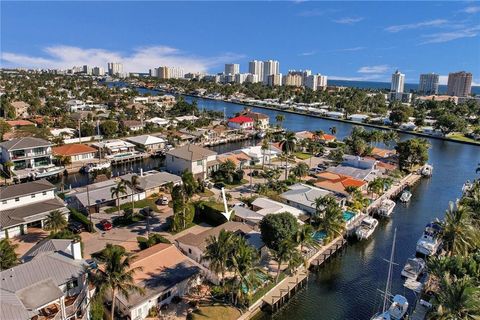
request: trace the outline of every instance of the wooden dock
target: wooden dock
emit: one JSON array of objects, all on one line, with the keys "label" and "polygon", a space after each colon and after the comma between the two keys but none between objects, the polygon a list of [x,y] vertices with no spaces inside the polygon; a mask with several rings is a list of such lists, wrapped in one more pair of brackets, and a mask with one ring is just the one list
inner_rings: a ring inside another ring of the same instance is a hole
[{"label": "wooden dock", "polygon": [[295,295],[297,291],[303,288],[306,284],[308,280],[308,270],[301,269],[294,274],[285,278],[276,286],[263,297],[262,300],[265,304],[264,309],[272,313],[276,312],[284,305]]},{"label": "wooden dock", "polygon": [[338,237],[324,247],[320,248],[320,250],[311,256],[308,260],[308,264],[313,268],[319,268],[322,264],[326,262],[338,252],[339,252],[345,248],[347,244],[347,240],[346,240],[343,235]]}]

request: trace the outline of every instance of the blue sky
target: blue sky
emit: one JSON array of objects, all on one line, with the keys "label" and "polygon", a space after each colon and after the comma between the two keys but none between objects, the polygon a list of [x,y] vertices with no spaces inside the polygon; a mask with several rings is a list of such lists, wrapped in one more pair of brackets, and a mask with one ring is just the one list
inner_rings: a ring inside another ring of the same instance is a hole
[{"label": "blue sky", "polygon": [[434,72],[441,74],[441,82],[445,82],[447,73],[466,69],[474,74],[474,83],[480,83],[480,2],[472,2],[224,2],[9,2],[1,1],[1,67],[11,66],[64,68],[85,64],[106,66],[107,61],[123,61],[125,70],[143,72],[161,65],[180,66],[189,71],[222,72],[224,63],[241,63],[241,72],[247,72],[247,62],[252,59],[276,59],[280,61],[281,72],[286,73],[290,69],[307,69],[339,79],[389,81],[391,73],[397,69],[406,74],[408,83],[417,83],[419,73]]}]

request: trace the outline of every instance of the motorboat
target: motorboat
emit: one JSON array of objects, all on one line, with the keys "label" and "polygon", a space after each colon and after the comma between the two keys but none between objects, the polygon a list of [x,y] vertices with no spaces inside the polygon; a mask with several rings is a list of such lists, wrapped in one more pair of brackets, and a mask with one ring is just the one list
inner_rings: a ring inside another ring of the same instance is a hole
[{"label": "motorboat", "polygon": [[377,209],[377,214],[382,217],[390,217],[396,204],[395,203],[395,202],[389,199],[383,199],[379,207]]},{"label": "motorboat", "polygon": [[431,223],[426,226],[424,231],[421,237],[417,242],[416,249],[417,252],[426,256],[435,255],[440,249],[442,245],[442,241],[440,233],[442,228],[436,223]]},{"label": "motorboat", "polygon": [[412,193],[410,191],[406,190],[404,190],[401,195],[399,199],[400,201],[404,203],[408,203],[410,200],[412,196]]},{"label": "motorboat", "polygon": [[[409,304],[407,299],[403,296],[398,294],[392,297],[390,292],[392,280],[393,267],[394,263],[393,259],[394,259],[395,244],[396,238],[396,228],[394,234],[392,248],[390,258],[388,261],[389,265],[388,274],[385,289],[385,291],[382,291],[384,299],[382,311],[374,315],[370,320],[398,320],[405,319],[408,311]],[[390,306],[388,307],[389,302]]]},{"label": "motorboat", "polygon": [[366,216],[362,221],[355,231],[356,237],[360,240],[368,239],[373,233],[378,225],[378,220],[370,216]]},{"label": "motorboat", "polygon": [[425,261],[421,258],[409,258],[406,263],[401,273],[402,276],[407,278],[410,279],[415,280],[425,271],[426,265]]},{"label": "motorboat", "polygon": [[426,164],[422,167],[421,171],[421,175],[425,177],[431,177],[433,173],[433,166],[429,164]]},{"label": "motorboat", "polygon": [[256,133],[256,137],[260,139],[261,139],[265,138],[266,134],[267,133],[263,131],[259,131]]},{"label": "motorboat", "polygon": [[462,191],[463,195],[467,194],[473,189],[474,185],[473,183],[468,180],[467,180],[462,187]]},{"label": "motorboat", "polygon": [[85,166],[83,168],[84,172],[88,173],[99,170],[108,169],[112,166],[111,165],[110,161],[106,161],[102,162],[94,163],[89,163]]},{"label": "motorboat", "polygon": [[33,176],[35,179],[39,179],[49,177],[55,175],[61,174],[66,169],[62,166],[54,166],[52,165],[47,167],[35,169],[35,173],[34,171]]}]

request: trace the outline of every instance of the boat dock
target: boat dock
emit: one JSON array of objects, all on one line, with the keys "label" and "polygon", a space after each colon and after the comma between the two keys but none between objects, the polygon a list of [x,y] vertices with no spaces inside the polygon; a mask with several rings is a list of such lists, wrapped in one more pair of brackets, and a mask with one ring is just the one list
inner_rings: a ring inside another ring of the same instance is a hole
[{"label": "boat dock", "polygon": [[426,319],[426,316],[429,310],[428,308],[420,303],[418,303],[415,308],[410,318],[410,320],[422,320]]},{"label": "boat dock", "polygon": [[130,154],[121,155],[117,155],[109,157],[107,157],[111,162],[112,165],[118,164],[120,163],[137,161],[145,159],[150,157],[151,156],[147,153],[128,153]]},{"label": "boat dock", "polygon": [[326,262],[338,252],[340,252],[346,247],[347,241],[343,235],[338,237],[325,246],[321,248],[307,260],[309,266],[316,268],[320,267],[324,263]]},{"label": "boat dock", "polygon": [[305,286],[308,280],[308,270],[299,270],[294,274],[285,278],[276,286],[263,297],[262,300],[264,303],[264,309],[270,313],[274,313],[280,309],[286,303],[301,289]]}]

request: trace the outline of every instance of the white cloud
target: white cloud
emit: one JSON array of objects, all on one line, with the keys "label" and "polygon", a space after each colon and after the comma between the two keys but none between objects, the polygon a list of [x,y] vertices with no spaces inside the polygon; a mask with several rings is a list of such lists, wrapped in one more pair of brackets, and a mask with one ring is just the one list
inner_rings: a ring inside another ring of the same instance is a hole
[{"label": "white cloud", "polygon": [[449,20],[441,19],[436,19],[434,20],[424,21],[416,23],[397,25],[390,26],[385,29],[386,31],[396,33],[394,32],[399,32],[404,30],[417,29],[427,27],[434,27],[441,26],[449,22],[447,21]]},{"label": "white cloud", "polygon": [[127,54],[98,48],[83,48],[71,46],[66,46],[58,45],[44,48],[45,57],[27,55],[10,52],[3,52],[1,56],[1,60],[11,66],[41,68],[56,68],[61,69],[84,65],[97,66],[101,66],[106,67],[107,63],[113,61],[123,62],[125,71],[130,72],[146,72],[151,68],[165,65],[182,67],[187,72],[207,72],[210,68],[243,58],[243,55],[228,53],[213,57],[199,57],[168,46],[151,46],[141,47],[133,49],[132,53]]},{"label": "white cloud", "polygon": [[298,13],[297,15],[299,16],[308,17],[321,16],[325,14],[327,12],[319,9],[312,9],[310,10],[306,10]]},{"label": "white cloud", "polygon": [[462,12],[470,14],[474,14],[475,13],[480,12],[480,6],[471,6],[467,7],[460,11]]},{"label": "white cloud", "polygon": [[453,31],[436,33],[422,36],[425,40],[419,44],[442,43],[447,42],[463,38],[468,38],[475,37],[479,34],[480,30],[480,25],[476,26]]},{"label": "white cloud", "polygon": [[362,17],[345,17],[340,19],[332,20],[336,23],[343,24],[347,24],[352,25],[361,21],[365,19]]},{"label": "white cloud", "polygon": [[340,52],[351,52],[358,51],[366,49],[366,47],[363,47],[359,46],[357,47],[346,48],[340,49],[335,50],[333,51]]},{"label": "white cloud", "polygon": [[367,74],[369,75],[357,76],[353,76],[355,77],[349,76],[340,76],[330,75],[329,74],[328,79],[337,80],[358,81],[372,81],[387,82],[389,81],[388,77],[383,74]]},{"label": "white cloud", "polygon": [[371,74],[382,74],[387,72],[390,68],[388,65],[376,65],[374,66],[364,66],[357,70],[358,73]]},{"label": "white cloud", "polygon": [[316,54],[316,51],[310,51],[308,52],[304,52],[299,54],[299,56],[311,56]]}]

